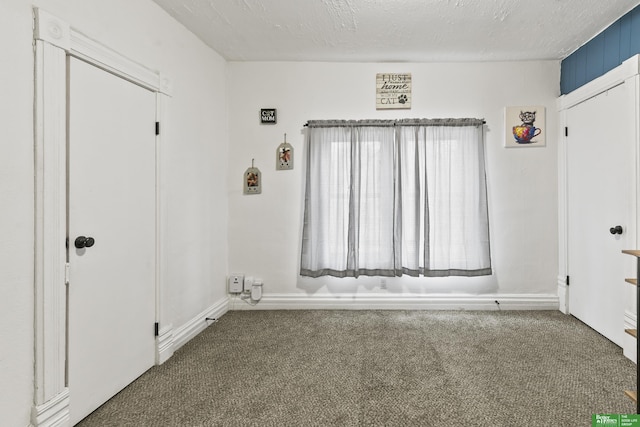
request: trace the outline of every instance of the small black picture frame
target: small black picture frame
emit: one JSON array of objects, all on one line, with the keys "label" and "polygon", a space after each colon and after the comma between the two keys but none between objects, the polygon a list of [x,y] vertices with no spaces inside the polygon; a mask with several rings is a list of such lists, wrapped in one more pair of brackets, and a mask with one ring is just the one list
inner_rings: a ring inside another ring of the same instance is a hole
[{"label": "small black picture frame", "polygon": [[277,122],[277,113],[275,108],[266,108],[260,110],[260,123],[263,124],[276,124]]}]

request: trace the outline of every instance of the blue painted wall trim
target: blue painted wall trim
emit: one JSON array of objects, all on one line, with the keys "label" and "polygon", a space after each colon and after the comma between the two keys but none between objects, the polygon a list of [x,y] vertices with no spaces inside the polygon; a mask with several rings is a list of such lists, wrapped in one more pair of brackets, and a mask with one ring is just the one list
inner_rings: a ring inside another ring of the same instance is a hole
[{"label": "blue painted wall trim", "polygon": [[587,43],[563,60],[561,64],[561,93],[566,94],[602,75],[621,64],[628,58],[640,53],[640,6],[637,6]]}]

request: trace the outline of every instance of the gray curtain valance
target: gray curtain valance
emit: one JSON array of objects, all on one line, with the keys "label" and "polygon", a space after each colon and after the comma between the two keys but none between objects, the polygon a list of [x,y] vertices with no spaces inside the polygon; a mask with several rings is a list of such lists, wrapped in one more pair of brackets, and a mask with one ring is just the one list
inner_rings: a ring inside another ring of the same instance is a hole
[{"label": "gray curtain valance", "polygon": [[470,118],[459,118],[421,119],[416,118],[412,119],[384,120],[371,119],[355,120],[310,120],[304,125],[313,128],[342,127],[381,127],[404,126],[481,126],[485,124],[484,119]]}]

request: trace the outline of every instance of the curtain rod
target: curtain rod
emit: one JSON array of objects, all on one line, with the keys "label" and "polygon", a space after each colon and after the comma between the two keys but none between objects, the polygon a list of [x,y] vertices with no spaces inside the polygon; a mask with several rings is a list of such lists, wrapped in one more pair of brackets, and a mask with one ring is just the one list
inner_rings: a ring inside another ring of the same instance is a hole
[{"label": "curtain rod", "polygon": [[[322,121],[330,122],[335,121],[337,125],[325,124],[322,127],[327,127],[356,126],[360,125],[365,126],[374,126],[377,124],[385,126],[409,125],[447,125],[447,122],[453,122],[458,121],[462,122],[467,121],[472,122],[476,121],[480,122],[484,125],[487,123],[485,119],[479,119],[466,118],[462,119],[409,119],[387,120],[328,120],[312,120],[316,122],[324,122]],[[309,120],[303,124],[303,127],[309,127]],[[425,123],[420,123],[421,121],[425,121]]]}]

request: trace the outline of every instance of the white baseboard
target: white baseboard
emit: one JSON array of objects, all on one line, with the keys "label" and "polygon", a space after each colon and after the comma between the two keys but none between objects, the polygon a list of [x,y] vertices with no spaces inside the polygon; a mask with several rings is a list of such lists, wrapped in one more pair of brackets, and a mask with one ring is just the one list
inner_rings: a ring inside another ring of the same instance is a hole
[{"label": "white baseboard", "polygon": [[503,294],[481,295],[450,295],[446,294],[434,295],[387,294],[316,294],[312,295],[298,294],[264,294],[262,298],[257,304],[252,306],[233,297],[230,302],[230,310],[234,310],[327,309],[362,310],[367,309],[412,310],[558,310],[559,306],[558,296],[553,294]]},{"label": "white baseboard", "polygon": [[206,321],[206,318],[213,318],[218,319],[228,311],[229,307],[229,300],[227,296],[221,300],[198,314],[184,325],[176,329],[173,335],[172,344],[173,351],[177,350],[209,326],[210,322]]},{"label": "white baseboard", "polygon": [[559,310],[565,314],[569,314],[569,295],[570,289],[566,282],[566,276],[561,276],[563,277],[558,277],[557,287],[557,291],[559,303]]},{"label": "white baseboard", "polygon": [[[635,363],[637,363],[637,344],[636,340],[637,339],[626,333],[625,332],[623,339],[623,352],[624,356],[631,360]],[[625,310],[624,317],[624,329],[636,329],[637,322],[637,318],[636,314]]]},{"label": "white baseboard", "polygon": [[173,354],[175,350],[174,347],[174,343],[173,324],[168,325],[163,327],[158,331],[158,335],[156,338],[156,364],[160,365],[167,361]]},{"label": "white baseboard", "polygon": [[69,388],[64,388],[61,392],[46,402],[40,405],[32,407],[31,416],[31,425],[38,427],[66,427],[70,426],[69,399]]}]

